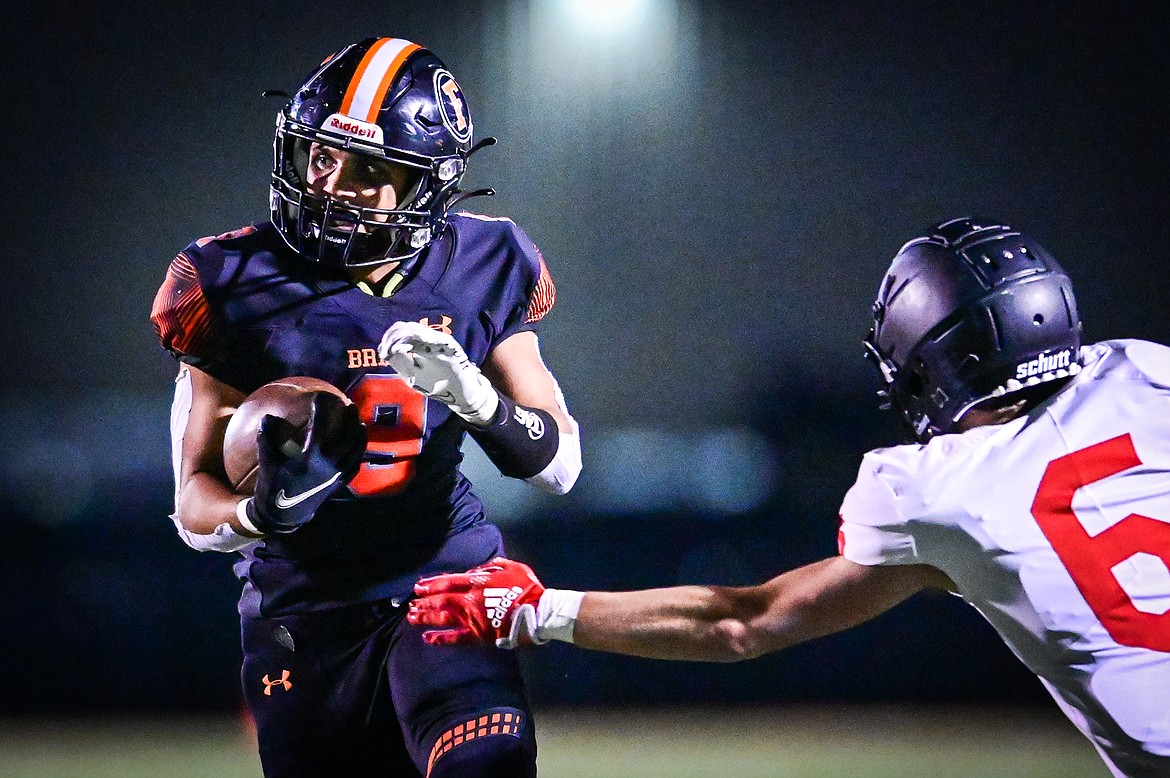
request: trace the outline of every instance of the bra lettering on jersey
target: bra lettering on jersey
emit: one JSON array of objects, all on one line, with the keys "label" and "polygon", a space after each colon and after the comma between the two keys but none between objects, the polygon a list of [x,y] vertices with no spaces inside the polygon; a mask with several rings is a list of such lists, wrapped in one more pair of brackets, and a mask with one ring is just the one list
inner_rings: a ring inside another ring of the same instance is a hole
[{"label": "bra lettering on jersey", "polygon": [[[355,348],[346,350],[346,362],[348,368],[353,369],[390,366],[388,361],[380,359],[376,348]],[[440,314],[438,322],[432,324],[429,317],[423,316],[418,322],[434,330],[450,335],[454,335],[449,325],[454,321],[451,316]]]},{"label": "bra lettering on jersey", "polygon": [[390,362],[380,359],[376,349],[372,348],[362,348],[360,349],[346,349],[347,366],[352,369],[368,367],[373,367],[388,366]]}]

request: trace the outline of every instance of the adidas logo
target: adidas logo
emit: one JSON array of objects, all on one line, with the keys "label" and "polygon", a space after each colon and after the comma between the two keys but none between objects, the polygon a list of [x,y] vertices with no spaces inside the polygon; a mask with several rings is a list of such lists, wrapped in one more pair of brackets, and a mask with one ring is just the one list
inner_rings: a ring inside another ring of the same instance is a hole
[{"label": "adidas logo", "polygon": [[483,589],[484,597],[484,606],[493,628],[500,628],[509,609],[523,591],[518,585],[510,588],[487,588]]}]

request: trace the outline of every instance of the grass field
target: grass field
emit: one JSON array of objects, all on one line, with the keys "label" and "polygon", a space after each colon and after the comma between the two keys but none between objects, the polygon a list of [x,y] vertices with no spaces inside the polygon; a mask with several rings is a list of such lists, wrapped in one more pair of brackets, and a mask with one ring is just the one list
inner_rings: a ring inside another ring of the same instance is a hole
[{"label": "grass field", "polygon": [[[870,778],[898,777],[971,778],[1015,776],[1045,778],[1107,778],[1108,774],[1087,742],[1055,711],[1001,709],[812,708],[796,706],[758,709],[537,710],[541,778],[684,778],[780,776]],[[0,775],[9,778],[183,778],[191,777],[242,778],[261,775],[252,741],[234,718],[193,719],[0,721]]]}]

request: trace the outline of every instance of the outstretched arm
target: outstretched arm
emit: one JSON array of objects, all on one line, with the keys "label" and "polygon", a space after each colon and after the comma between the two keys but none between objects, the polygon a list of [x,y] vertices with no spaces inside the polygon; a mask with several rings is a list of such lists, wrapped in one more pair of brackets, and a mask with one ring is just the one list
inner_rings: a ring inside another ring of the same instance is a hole
[{"label": "outstretched arm", "polygon": [[782,574],[762,585],[747,587],[684,586],[665,589],[619,593],[590,592],[583,598],[574,631],[574,642],[585,648],[654,658],[711,661],[736,661],[752,658],[814,638],[846,630],[883,613],[926,587],[948,585],[940,572],[925,565],[866,567],[836,556]]},{"label": "outstretched arm", "polygon": [[432,577],[418,582],[408,618],[415,624],[438,628],[426,634],[428,642],[439,644],[493,641],[505,647],[557,638],[596,650],[663,659],[731,662],[756,657],[800,642],[853,627],[888,610],[927,586],[950,587],[950,581],[938,570],[924,565],[866,567],[838,557],[817,562],[785,573],[761,585],[748,587],[688,586],[629,592],[573,592],[544,588],[526,565],[503,558],[465,574]]}]

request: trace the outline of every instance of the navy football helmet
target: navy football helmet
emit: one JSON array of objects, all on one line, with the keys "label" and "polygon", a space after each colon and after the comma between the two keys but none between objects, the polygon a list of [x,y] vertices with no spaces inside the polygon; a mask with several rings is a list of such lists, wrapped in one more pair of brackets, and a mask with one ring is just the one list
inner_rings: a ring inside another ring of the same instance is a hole
[{"label": "navy football helmet", "polygon": [[[454,203],[472,146],[473,125],[467,102],[455,78],[435,54],[415,43],[395,38],[371,38],[349,45],[324,61],[277,115],[270,200],[272,220],[289,246],[306,258],[337,267],[363,267],[414,257],[442,233],[448,210]],[[316,143],[402,165],[412,172],[411,186],[394,209],[366,208],[308,190],[306,174],[310,145]],[[491,194],[489,189],[463,195]],[[487,139],[478,146],[490,145],[495,139]]]},{"label": "navy football helmet", "polygon": [[1080,369],[1081,324],[1070,280],[1055,259],[1033,239],[1000,222],[961,217],[939,223],[901,248],[884,276],[873,310],[873,325],[865,341],[867,356],[878,366],[886,386],[883,392],[919,442],[953,431],[960,418],[974,406],[1010,395],[1012,400],[1048,395]]}]

